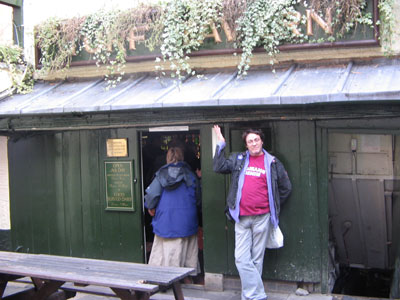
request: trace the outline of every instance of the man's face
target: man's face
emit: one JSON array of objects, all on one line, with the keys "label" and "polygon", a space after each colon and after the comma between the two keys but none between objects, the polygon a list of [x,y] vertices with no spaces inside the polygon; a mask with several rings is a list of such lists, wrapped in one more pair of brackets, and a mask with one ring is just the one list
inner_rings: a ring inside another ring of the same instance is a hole
[{"label": "man's face", "polygon": [[246,140],[246,146],[249,151],[250,155],[254,156],[258,156],[263,154],[262,148],[263,144],[263,143],[259,135],[252,133],[251,133],[247,135]]}]

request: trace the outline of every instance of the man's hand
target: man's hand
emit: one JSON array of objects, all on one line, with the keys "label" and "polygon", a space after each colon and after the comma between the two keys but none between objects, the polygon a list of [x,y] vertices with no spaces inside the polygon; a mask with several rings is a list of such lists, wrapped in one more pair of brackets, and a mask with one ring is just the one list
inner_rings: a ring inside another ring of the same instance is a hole
[{"label": "man's hand", "polygon": [[223,136],[221,132],[221,128],[217,125],[214,125],[213,130],[214,128],[214,131],[217,136],[218,141],[221,142],[225,142],[225,138]]},{"label": "man's hand", "polygon": [[148,211],[150,215],[150,216],[154,217],[155,213],[155,209],[148,209]]}]

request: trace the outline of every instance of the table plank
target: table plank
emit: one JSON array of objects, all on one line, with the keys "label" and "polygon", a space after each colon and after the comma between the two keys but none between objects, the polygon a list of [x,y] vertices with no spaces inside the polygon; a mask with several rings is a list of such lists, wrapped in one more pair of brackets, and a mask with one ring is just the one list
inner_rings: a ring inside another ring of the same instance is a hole
[{"label": "table plank", "polygon": [[0,252],[0,273],[2,273],[53,280],[112,287],[122,289],[132,289],[140,291],[149,291],[156,292],[158,287],[154,285],[164,285],[169,286],[183,278],[194,270],[190,268],[156,267],[143,264],[110,261],[82,258],[78,258],[61,256],[29,254],[8,252]]},{"label": "table plank", "polygon": [[[72,272],[79,270],[81,272],[86,270],[93,274],[96,273],[100,276],[106,273],[118,278],[124,278],[128,277],[132,280],[155,284],[166,285],[170,285],[175,281],[184,278],[195,269],[189,268],[159,267],[141,264],[90,259],[69,257],[45,255],[35,255],[34,260],[31,253],[29,256],[23,255],[12,255],[6,259],[14,261],[17,260],[21,263],[31,267],[45,266],[46,268],[53,269],[63,268]],[[0,262],[3,257],[0,251]]]},{"label": "table plank", "polygon": [[[117,274],[122,274],[130,276],[136,276],[142,280],[149,282],[151,281],[157,284],[172,284],[171,280],[182,279],[195,270],[192,268],[164,267],[133,263],[91,259],[83,258],[77,259],[73,257],[57,256],[40,255],[40,258],[44,258],[48,262],[52,261],[61,265],[67,264],[71,267],[76,264],[79,269],[83,263],[89,269],[97,271],[114,272]],[[133,275],[132,271],[137,271]]]}]

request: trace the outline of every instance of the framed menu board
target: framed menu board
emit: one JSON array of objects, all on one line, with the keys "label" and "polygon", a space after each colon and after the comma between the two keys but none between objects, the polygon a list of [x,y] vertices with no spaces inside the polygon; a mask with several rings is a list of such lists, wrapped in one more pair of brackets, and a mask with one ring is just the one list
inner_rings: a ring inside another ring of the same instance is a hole
[{"label": "framed menu board", "polygon": [[131,161],[106,161],[105,164],[106,197],[106,210],[125,210],[134,211],[133,192],[133,182],[132,178],[133,162]]}]

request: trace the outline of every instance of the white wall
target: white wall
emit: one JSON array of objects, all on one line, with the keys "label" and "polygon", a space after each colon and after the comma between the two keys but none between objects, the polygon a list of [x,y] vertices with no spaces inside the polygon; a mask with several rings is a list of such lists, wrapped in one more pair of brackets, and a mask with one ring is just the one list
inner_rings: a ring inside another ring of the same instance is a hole
[{"label": "white wall", "polygon": [[9,45],[13,43],[13,29],[12,25],[13,15],[13,11],[11,7],[10,6],[2,5],[0,3],[0,44],[4,44]]},{"label": "white wall", "polygon": [[7,144],[7,137],[0,136],[0,230],[10,230],[10,222],[9,201],[9,191],[8,168]]},{"label": "white wall", "polygon": [[[0,45],[13,45],[13,28],[12,24],[13,20],[13,11],[11,7],[7,5],[0,4]],[[12,83],[8,72],[4,69],[0,68],[0,93],[11,87]]]}]

